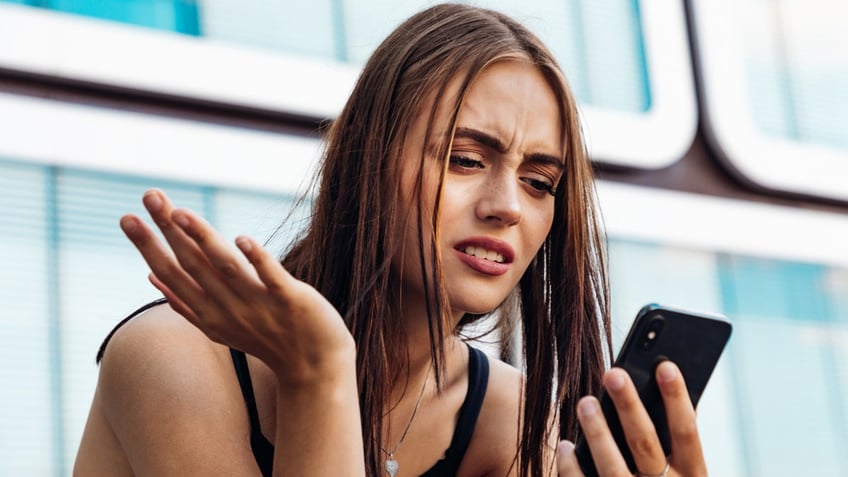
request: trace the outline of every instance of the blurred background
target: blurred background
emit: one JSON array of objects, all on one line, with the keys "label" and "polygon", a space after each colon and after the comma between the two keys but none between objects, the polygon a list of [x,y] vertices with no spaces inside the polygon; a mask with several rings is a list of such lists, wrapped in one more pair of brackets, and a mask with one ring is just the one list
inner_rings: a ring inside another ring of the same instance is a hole
[{"label": "blurred background", "polygon": [[[510,13],[544,38],[558,58],[581,104],[608,232],[615,336],[618,345],[639,307],[649,302],[722,313],[735,325],[734,335],[700,404],[699,418],[712,476],[848,476],[848,240],[848,4],[840,0],[494,0],[475,3]],[[411,0],[315,0],[308,2],[261,0],[0,0],[0,424],[0,475],[69,476],[97,377],[94,355],[102,339],[119,319],[158,294],[146,281],[147,268],[116,226],[121,213],[141,212],[140,195],[149,187],[161,187],[181,205],[200,211],[230,238],[241,232],[268,240],[289,212],[321,150],[319,126],[338,113],[365,59],[385,35],[406,17],[430,3]],[[280,251],[306,211],[300,208],[269,244]]]}]

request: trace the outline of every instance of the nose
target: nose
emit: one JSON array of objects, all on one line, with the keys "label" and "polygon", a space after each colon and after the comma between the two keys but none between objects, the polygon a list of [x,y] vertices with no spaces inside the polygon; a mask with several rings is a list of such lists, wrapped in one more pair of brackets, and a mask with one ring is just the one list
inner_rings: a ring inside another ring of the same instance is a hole
[{"label": "nose", "polygon": [[519,182],[513,175],[506,173],[491,175],[490,179],[480,184],[479,196],[476,206],[476,213],[478,218],[487,222],[493,222],[508,226],[519,224],[521,217],[521,206],[519,194]]}]

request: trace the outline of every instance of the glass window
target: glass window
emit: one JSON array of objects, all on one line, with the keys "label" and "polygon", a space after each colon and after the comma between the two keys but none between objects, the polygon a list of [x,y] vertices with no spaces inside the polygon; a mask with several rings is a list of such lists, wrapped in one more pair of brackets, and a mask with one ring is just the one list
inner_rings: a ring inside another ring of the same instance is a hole
[{"label": "glass window", "polygon": [[245,190],[237,190],[221,189],[212,197],[211,205],[218,229],[225,238],[232,241],[239,235],[249,235],[264,245],[273,254],[281,256],[298,233],[305,227],[309,214],[309,202],[297,203],[291,196],[256,192]]},{"label": "glass window", "polygon": [[754,122],[767,134],[798,141],[848,149],[848,95],[844,90],[843,84],[848,75],[848,52],[832,46],[846,43],[848,37],[841,19],[848,9],[831,1],[814,1],[782,0],[778,1],[750,0],[740,11],[746,19],[741,30],[741,36],[748,88],[754,93],[751,98]]},{"label": "glass window", "polygon": [[621,344],[638,310],[644,305],[653,302],[669,306],[706,310],[717,309],[720,303],[720,291],[716,280],[717,268],[713,254],[709,253],[661,246],[655,243],[630,241],[614,238],[609,245],[611,287],[615,292],[613,315],[616,319],[614,334],[616,348]]},{"label": "glass window", "polygon": [[344,31],[344,39],[346,47],[345,59],[356,64],[363,64],[382,40],[398,25],[405,19],[426,6],[424,2],[417,0],[342,0],[338,2],[342,8],[336,13],[340,16]]},{"label": "glass window", "polygon": [[[213,0],[197,4],[204,41],[184,36],[154,34],[137,28],[124,30],[68,16],[46,15],[36,9],[22,8],[0,3],[0,45],[17,45],[6,49],[0,47],[0,67],[61,76],[188,97],[280,111],[318,118],[333,118],[341,108],[365,59],[392,28],[428,3],[410,0],[402,2],[324,0],[320,2],[279,3],[266,0]],[[538,0],[520,3],[493,0],[479,4],[503,10],[523,21],[546,41],[560,60],[581,104],[592,157],[603,162],[640,168],[662,168],[682,158],[694,139],[697,115],[688,46],[685,15],[680,2],[657,2],[645,0],[617,0],[610,2]]]},{"label": "glass window", "polygon": [[[790,476],[809,472],[809,462],[815,462],[816,475],[837,477],[848,473],[848,458],[841,443],[846,440],[846,401],[843,370],[839,360],[844,356],[844,345],[829,337],[847,335],[848,325],[835,323],[834,303],[829,294],[835,291],[844,295],[848,289],[836,290],[825,288],[825,280],[828,270],[821,266],[737,257],[723,257],[721,279],[726,313],[734,317],[736,328],[730,359],[739,421],[738,427],[748,475]],[[787,436],[804,436],[788,440]]]},{"label": "glass window", "polygon": [[848,176],[848,92],[844,86],[848,78],[848,51],[837,46],[848,43],[848,34],[842,21],[848,13],[848,4],[829,0],[750,0],[745,2],[699,0],[693,2],[698,46],[701,58],[707,126],[710,137],[730,167],[746,180],[767,189],[846,200],[848,193],[841,178]]},{"label": "glass window", "polygon": [[51,315],[57,304],[48,298],[53,285],[51,265],[56,259],[48,252],[55,238],[50,232],[49,220],[47,171],[44,167],[0,161],[0,261],[3,265],[0,269],[0,302],[3,308],[0,317],[0,397],[0,475],[61,475],[54,459],[62,442],[61,425],[57,412],[59,383],[50,372],[59,362],[55,347],[55,323]]},{"label": "glass window", "polygon": [[191,35],[196,35],[200,34],[198,22],[198,6],[195,0],[99,0],[95,2],[88,0],[0,0],[4,2],[15,3],[45,8],[59,11],[165,30],[178,32]]},{"label": "glass window", "polygon": [[[697,116],[691,75],[683,10],[677,2],[649,2],[634,0],[617,0],[610,2],[536,0],[519,3],[500,0],[488,0],[473,4],[502,11],[513,16],[537,33],[550,47],[561,63],[578,99],[582,104],[593,158],[602,162],[644,168],[664,167],[681,158],[693,140]],[[342,20],[347,60],[355,64],[362,64],[381,40],[402,20],[427,4],[418,1],[386,2],[378,0],[356,1],[344,1],[337,13]]]},{"label": "glass window", "polygon": [[[62,307],[56,312],[61,338],[61,368],[54,371],[61,374],[65,437],[65,463],[73,462],[96,384],[97,368],[94,358],[99,345],[118,320],[137,307],[160,296],[147,282],[148,267],[128,242],[118,226],[120,216],[128,212],[143,213],[140,198],[144,190],[151,186],[150,182],[64,169],[59,169],[54,176],[56,187],[55,203],[58,240],[56,244],[57,268],[51,271],[57,275],[56,298]],[[204,213],[204,189],[159,181],[156,185],[165,189],[179,205]]]},{"label": "glass window", "polygon": [[[841,444],[846,439],[846,350],[848,346],[848,322],[839,319],[846,311],[843,298],[848,292],[846,270],[814,264],[700,251],[671,246],[612,239],[610,243],[611,280],[615,340],[618,347],[637,309],[650,302],[723,313],[734,323],[734,332],[731,341],[700,403],[698,419],[711,474],[727,476],[766,475],[782,477],[802,474],[810,468],[807,459],[813,460],[818,475],[841,477],[848,469],[848,459]],[[804,436],[800,443],[786,436]]]},{"label": "glass window", "polygon": [[264,0],[204,0],[202,4],[201,18],[203,29],[203,35],[213,39],[266,49],[327,58],[342,58],[337,38],[341,33],[334,31],[333,0],[314,0],[306,2],[284,2]]},{"label": "glass window", "polygon": [[[638,310],[645,304],[658,303],[668,306],[719,313],[724,310],[718,276],[720,269],[715,254],[711,252],[664,245],[654,242],[633,241],[619,235],[611,238],[609,244],[610,284],[612,297],[613,339],[615,350],[619,348]],[[729,477],[743,477],[741,456],[736,441],[727,437],[737,434],[735,398],[729,368],[732,364],[725,353],[713,375],[699,405],[698,418],[703,446],[711,474]]]},{"label": "glass window", "polygon": [[734,477],[761,475],[788,477],[805,473],[813,461],[817,475],[840,477],[848,472],[848,456],[840,444],[848,438],[848,368],[845,364],[848,345],[848,252],[842,244],[848,239],[848,225],[843,214],[827,214],[600,182],[598,189],[610,238],[610,277],[615,335],[622,336],[639,307],[651,302],[724,313],[734,325],[733,336],[699,404],[698,423],[711,474]]}]

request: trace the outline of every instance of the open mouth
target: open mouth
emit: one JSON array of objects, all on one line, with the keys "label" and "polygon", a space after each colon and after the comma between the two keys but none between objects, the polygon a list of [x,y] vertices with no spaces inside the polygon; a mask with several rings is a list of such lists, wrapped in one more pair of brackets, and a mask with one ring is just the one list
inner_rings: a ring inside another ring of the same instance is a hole
[{"label": "open mouth", "polygon": [[482,247],[471,246],[467,246],[459,250],[467,255],[497,263],[504,263],[505,259],[504,255],[495,251],[486,249]]}]

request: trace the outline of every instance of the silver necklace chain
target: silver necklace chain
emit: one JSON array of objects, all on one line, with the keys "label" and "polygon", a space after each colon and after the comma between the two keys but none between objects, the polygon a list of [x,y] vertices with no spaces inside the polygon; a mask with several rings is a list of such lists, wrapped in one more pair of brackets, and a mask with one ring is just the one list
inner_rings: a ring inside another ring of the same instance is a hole
[{"label": "silver necklace chain", "polygon": [[384,466],[386,471],[390,477],[395,477],[399,468],[398,462],[394,459],[394,455],[398,450],[403,442],[409,431],[420,406],[429,378],[432,367],[431,365],[429,368],[412,413],[410,418],[397,444],[391,452],[380,446],[381,451],[385,453],[387,457],[384,462]]}]

